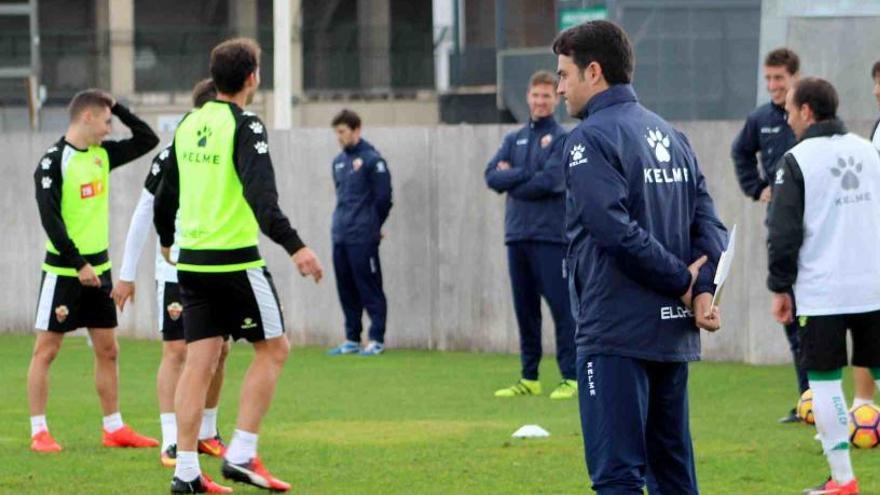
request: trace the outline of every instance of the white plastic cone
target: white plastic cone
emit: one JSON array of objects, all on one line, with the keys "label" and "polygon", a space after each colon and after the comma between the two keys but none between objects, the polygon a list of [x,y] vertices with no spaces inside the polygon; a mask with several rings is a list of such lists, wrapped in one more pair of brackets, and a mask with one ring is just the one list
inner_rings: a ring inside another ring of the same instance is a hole
[{"label": "white plastic cone", "polygon": [[513,433],[512,437],[517,438],[534,438],[549,437],[550,433],[541,427],[537,425],[525,425],[520,427],[517,431]]}]

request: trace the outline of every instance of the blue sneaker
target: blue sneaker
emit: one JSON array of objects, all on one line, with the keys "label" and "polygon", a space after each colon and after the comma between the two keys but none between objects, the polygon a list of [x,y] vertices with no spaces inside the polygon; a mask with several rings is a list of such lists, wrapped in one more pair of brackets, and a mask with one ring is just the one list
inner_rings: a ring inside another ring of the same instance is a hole
[{"label": "blue sneaker", "polygon": [[331,349],[326,353],[329,355],[334,356],[351,354],[355,354],[359,352],[360,348],[359,343],[347,340],[338,346]]},{"label": "blue sneaker", "polygon": [[360,356],[376,356],[383,353],[384,349],[384,344],[374,341],[370,341],[368,345],[362,350],[359,353]]}]

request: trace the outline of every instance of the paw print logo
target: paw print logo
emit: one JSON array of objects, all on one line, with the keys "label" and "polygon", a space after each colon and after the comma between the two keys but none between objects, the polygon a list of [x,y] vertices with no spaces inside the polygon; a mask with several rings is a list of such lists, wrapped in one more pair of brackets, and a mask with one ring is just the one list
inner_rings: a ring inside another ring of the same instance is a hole
[{"label": "paw print logo", "polygon": [[649,129],[646,138],[649,145],[654,151],[655,157],[659,163],[664,163],[671,161],[671,156],[669,152],[670,140],[668,136],[664,136],[657,127],[653,131]]},{"label": "paw print logo", "polygon": [[69,311],[68,307],[64,305],[61,305],[55,308],[55,312],[56,320],[60,323],[64,323],[69,315]]},{"label": "paw print logo", "polygon": [[176,302],[172,302],[171,304],[167,306],[167,311],[170,317],[173,321],[177,321],[181,316],[183,311],[183,307],[180,303]]},{"label": "paw print logo", "polygon": [[858,176],[861,172],[863,167],[862,163],[855,163],[854,157],[850,157],[846,160],[839,157],[838,159],[837,166],[830,169],[831,174],[837,178],[841,178],[841,188],[846,191],[858,189],[860,184]]},{"label": "paw print logo", "polygon": [[578,144],[573,147],[570,153],[571,155],[571,160],[574,162],[580,161],[583,157],[583,154],[585,150],[584,145]]},{"label": "paw print logo", "polygon": [[158,162],[154,161],[152,164],[151,169],[151,174],[155,176],[159,174],[160,170],[160,166]]},{"label": "paw print logo", "polygon": [[41,184],[43,189],[47,189],[51,188],[53,182],[52,178],[45,176],[41,179]]},{"label": "paw print logo", "polygon": [[47,170],[50,168],[52,161],[48,158],[43,158],[40,163],[42,170]]},{"label": "paw print logo", "polygon": [[249,127],[254,134],[262,134],[264,130],[264,128],[262,124],[258,122],[254,121],[249,126]]},{"label": "paw print logo", "polygon": [[268,144],[264,141],[260,141],[256,143],[255,143],[254,147],[257,153],[260,154],[266,154],[268,151]]},{"label": "paw print logo", "polygon": [[200,147],[205,147],[207,143],[208,138],[213,134],[211,130],[207,125],[197,131],[198,140],[197,145]]},{"label": "paw print logo", "polygon": [[167,148],[166,148],[159,154],[158,158],[161,162],[167,159],[170,153],[169,149]]},{"label": "paw print logo", "polygon": [[56,146],[52,146],[46,150],[46,154],[52,153],[57,151],[58,149],[58,147]]}]

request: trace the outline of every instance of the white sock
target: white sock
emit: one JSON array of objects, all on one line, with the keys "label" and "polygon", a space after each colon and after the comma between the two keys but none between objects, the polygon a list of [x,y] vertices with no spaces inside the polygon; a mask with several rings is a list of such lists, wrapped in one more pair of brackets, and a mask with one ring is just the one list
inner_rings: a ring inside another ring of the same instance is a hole
[{"label": "white sock", "polygon": [[160,421],[162,433],[162,451],[166,450],[171,445],[176,444],[177,438],[177,429],[175,413],[171,412],[172,413],[160,413]]},{"label": "white sock", "polygon": [[817,428],[821,435],[823,448],[831,469],[832,478],[840,484],[845,484],[854,478],[849,451],[848,424],[848,413],[846,408],[841,379],[831,380],[816,380],[810,379],[810,387],[813,392],[813,410]]},{"label": "white sock", "polygon": [[855,397],[853,401],[852,408],[853,409],[854,409],[863,405],[869,405],[874,403],[872,398],[863,398]]},{"label": "white sock", "polygon": [[848,448],[847,449],[836,450],[826,453],[826,456],[830,465],[833,479],[842,485],[843,485],[854,479],[854,474],[851,462],[850,454]]},{"label": "white sock", "polygon": [[103,417],[103,427],[108,433],[112,433],[124,427],[124,424],[122,418],[121,413],[117,412]]},{"label": "white sock", "polygon": [[257,434],[248,432],[241,430],[235,429],[233,436],[225,457],[227,461],[233,464],[243,464],[248,462],[256,456],[258,436]]},{"label": "white sock", "polygon": [[204,409],[199,435],[198,439],[209,439],[214,438],[217,434],[217,420],[218,408],[216,407],[211,409]]},{"label": "white sock", "polygon": [[197,452],[178,451],[177,456],[174,476],[182,481],[187,482],[192,481],[200,477],[201,474]]},{"label": "white sock", "polygon": [[31,435],[32,437],[43,431],[48,431],[48,427],[46,417],[45,415],[40,415],[36,416],[30,416],[31,426]]}]

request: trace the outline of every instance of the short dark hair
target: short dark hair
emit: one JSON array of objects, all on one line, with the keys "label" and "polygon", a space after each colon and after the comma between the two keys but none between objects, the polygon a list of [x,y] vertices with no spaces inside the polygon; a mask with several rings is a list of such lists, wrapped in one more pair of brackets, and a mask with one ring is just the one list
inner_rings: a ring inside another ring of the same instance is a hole
[{"label": "short dark hair", "polygon": [[582,71],[593,62],[597,62],[601,67],[605,80],[610,84],[626,84],[631,83],[634,69],[634,56],[631,43],[625,31],[615,23],[603,20],[597,20],[583,23],[565,30],[557,36],[553,43],[552,47],[554,54],[568,56],[572,58],[576,66]]},{"label": "short dark hair", "polygon": [[192,91],[192,100],[194,108],[200,108],[207,102],[216,98],[217,94],[216,86],[211,78],[205,78],[196,83]]},{"label": "short dark hair", "polygon": [[93,108],[112,108],[114,101],[111,95],[105,91],[98,89],[92,88],[78,92],[72,99],[68,107],[70,120],[74,120],[86,110]]},{"label": "short dark hair", "polygon": [[800,66],[800,61],[798,55],[793,51],[785,47],[781,47],[769,52],[765,58],[764,63],[765,66],[776,67],[784,67],[789,74],[793,75],[799,72]]},{"label": "short dark hair", "polygon": [[880,76],[880,59],[873,64],[871,72],[872,79],[876,79],[879,74]]},{"label": "short dark hair", "polygon": [[242,90],[248,76],[257,70],[260,64],[261,48],[257,42],[248,38],[235,38],[222,42],[211,51],[210,62],[210,73],[218,92],[229,94],[235,94]]},{"label": "short dark hair", "polygon": [[361,120],[357,113],[348,109],[342,109],[333,119],[331,125],[334,127],[343,124],[354,130],[361,128]]},{"label": "short dark hair", "polygon": [[557,84],[557,80],[556,76],[552,73],[548,71],[544,70],[539,70],[533,74],[530,78],[529,83],[529,88],[538,85],[551,85],[555,87]]},{"label": "short dark hair", "polygon": [[792,96],[794,104],[799,107],[805,104],[811,109],[815,117],[816,121],[823,121],[836,118],[836,113],[839,101],[838,95],[832,84],[825,80],[817,77],[808,77],[801,79],[795,83]]}]

